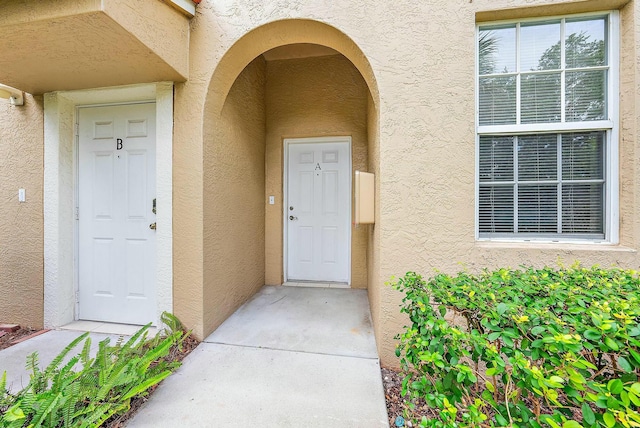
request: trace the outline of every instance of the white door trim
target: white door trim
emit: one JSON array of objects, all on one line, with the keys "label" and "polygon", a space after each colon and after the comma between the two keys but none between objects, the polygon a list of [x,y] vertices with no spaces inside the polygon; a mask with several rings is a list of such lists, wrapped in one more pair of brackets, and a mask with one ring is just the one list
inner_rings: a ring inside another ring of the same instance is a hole
[{"label": "white door trim", "polygon": [[[282,218],[283,238],[283,272],[284,282],[288,282],[288,268],[287,264],[288,256],[288,208],[289,204],[288,199],[288,182],[289,148],[290,144],[309,143],[313,144],[318,143],[348,143],[349,158],[348,162],[349,178],[348,182],[349,190],[349,218],[352,219],[352,140],[350,136],[336,136],[334,137],[287,138],[284,139],[284,153],[283,176],[283,214]],[[348,266],[348,284],[351,285],[351,267],[352,239],[351,220],[348,229],[348,258],[347,262]]]},{"label": "white door trim", "polygon": [[79,106],[126,104],[148,101],[156,102],[156,134],[157,242],[157,324],[162,311],[173,311],[172,214],[173,82],[161,82],[150,84],[134,85],[122,87],[47,93],[44,97],[44,319],[45,327],[56,328],[77,319],[77,250],[78,238],[75,211],[77,204],[77,139],[76,134],[77,110]]}]

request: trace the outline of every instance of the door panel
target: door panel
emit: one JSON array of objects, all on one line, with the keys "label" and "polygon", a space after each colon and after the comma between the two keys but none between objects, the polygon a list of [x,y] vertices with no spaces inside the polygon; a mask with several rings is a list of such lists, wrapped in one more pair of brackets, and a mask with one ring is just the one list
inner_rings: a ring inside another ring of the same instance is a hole
[{"label": "door panel", "polygon": [[79,109],[79,165],[78,169],[79,245],[79,319],[136,324],[143,324],[155,320],[156,306],[156,244],[155,231],[148,227],[156,219],[152,211],[155,192],[155,103],[145,104],[83,108]]},{"label": "door panel", "polygon": [[350,147],[348,142],[327,142],[325,143],[290,143],[288,147],[288,188],[286,217],[287,227],[287,277],[289,281],[301,280],[349,282],[350,226]]}]

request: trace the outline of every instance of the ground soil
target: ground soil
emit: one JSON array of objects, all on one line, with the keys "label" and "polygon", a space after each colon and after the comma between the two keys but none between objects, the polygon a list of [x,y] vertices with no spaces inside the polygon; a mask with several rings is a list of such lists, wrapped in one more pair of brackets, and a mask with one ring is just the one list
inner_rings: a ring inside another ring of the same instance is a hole
[{"label": "ground soil", "polygon": [[402,382],[402,376],[399,372],[392,369],[382,368],[381,373],[385,394],[386,405],[389,422],[390,427],[396,427],[396,420],[399,416],[406,419],[403,426],[412,427],[411,419],[415,420],[419,420],[424,416],[431,418],[436,416],[432,409],[424,402],[416,402],[414,408],[410,409],[406,402],[405,397],[401,396]]},{"label": "ground soil", "polygon": [[5,349],[18,343],[24,339],[29,337],[46,331],[47,330],[42,330],[27,328],[21,328],[14,332],[6,332],[0,331],[0,350]]}]

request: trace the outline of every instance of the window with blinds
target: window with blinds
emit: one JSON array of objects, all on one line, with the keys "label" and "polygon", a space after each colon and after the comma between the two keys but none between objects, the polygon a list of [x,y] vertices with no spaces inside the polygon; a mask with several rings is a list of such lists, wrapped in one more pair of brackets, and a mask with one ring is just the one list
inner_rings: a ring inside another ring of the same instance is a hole
[{"label": "window with blinds", "polygon": [[480,238],[505,237],[540,238],[606,239],[608,198],[611,191],[607,178],[611,132],[615,126],[607,108],[611,102],[611,15],[598,15],[563,17],[541,21],[529,21],[483,25],[478,28],[478,105],[478,196],[477,202],[478,234]]}]

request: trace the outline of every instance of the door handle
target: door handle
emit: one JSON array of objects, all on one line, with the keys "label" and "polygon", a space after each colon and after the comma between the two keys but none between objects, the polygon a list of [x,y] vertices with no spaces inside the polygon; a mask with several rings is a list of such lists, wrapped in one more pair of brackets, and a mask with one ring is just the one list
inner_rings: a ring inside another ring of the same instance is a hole
[{"label": "door handle", "polygon": [[298,220],[298,218],[292,215],[288,217],[290,218],[289,219],[293,221],[294,220]]},{"label": "door handle", "polygon": [[150,223],[149,228],[152,230],[156,230],[156,222],[155,222],[151,224]]}]

